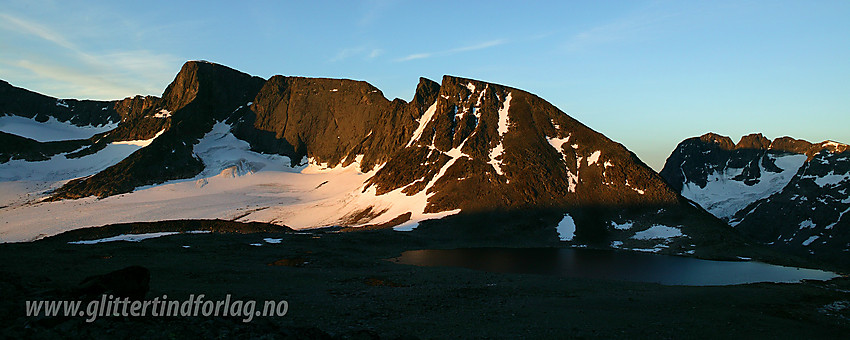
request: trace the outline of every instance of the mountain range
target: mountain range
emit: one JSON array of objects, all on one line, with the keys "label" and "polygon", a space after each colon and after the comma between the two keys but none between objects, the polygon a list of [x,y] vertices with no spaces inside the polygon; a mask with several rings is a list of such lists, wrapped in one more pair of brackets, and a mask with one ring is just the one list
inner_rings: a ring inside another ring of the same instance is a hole
[{"label": "mountain range", "polygon": [[[160,96],[139,96],[113,101],[83,101],[53,98],[0,82],[0,172],[0,216],[7,222],[0,228],[0,241],[29,241],[73,229],[114,223],[199,218],[267,222],[299,229],[330,227],[345,230],[387,229],[447,234],[467,232],[486,237],[517,237],[519,233],[546,242],[696,256],[723,253],[730,257],[745,255],[750,239],[791,244],[799,240],[816,247],[843,229],[846,200],[846,175],[846,146],[781,139],[772,142],[750,135],[735,146],[729,139],[712,134],[681,142],[659,175],[624,146],[591,129],[534,94],[516,88],[454,76],[444,76],[439,83],[421,77],[412,100],[386,99],[380,90],[363,81],[279,76],[263,79],[211,62],[189,61]],[[801,219],[810,215],[798,205],[788,209],[789,202],[819,199],[804,191],[813,184],[836,195],[811,217],[814,229],[792,235],[788,226],[765,232],[765,219],[780,209]],[[720,178],[744,185],[740,191],[717,186]]]},{"label": "mountain range", "polygon": [[727,222],[753,240],[786,251],[846,263],[850,249],[850,216],[846,214],[850,209],[850,146],[832,141],[813,143],[788,137],[777,138],[772,141],[760,134],[744,135],[737,144],[728,137],[710,133],[702,136],[688,139],[680,143],[666,162],[661,174],[673,188]]}]

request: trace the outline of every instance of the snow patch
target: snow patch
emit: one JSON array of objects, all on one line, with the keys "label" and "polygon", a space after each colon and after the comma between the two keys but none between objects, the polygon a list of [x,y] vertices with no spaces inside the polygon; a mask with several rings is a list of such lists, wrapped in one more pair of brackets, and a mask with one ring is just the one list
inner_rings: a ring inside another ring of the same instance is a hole
[{"label": "snow patch", "polygon": [[594,164],[598,161],[601,154],[601,151],[598,150],[594,152],[587,158],[587,164],[588,166]]},{"label": "snow patch", "polygon": [[811,219],[809,219],[802,222],[801,221],[799,228],[802,229],[808,229],[813,228],[816,226]]},{"label": "snow patch", "polygon": [[503,175],[502,169],[501,169],[503,153],[504,153],[503,140],[504,135],[509,131],[509,114],[510,102],[512,98],[512,93],[509,91],[500,109],[498,110],[499,118],[497,129],[499,136],[499,143],[492,149],[490,151],[489,155],[490,159],[488,163],[493,167],[498,175]]},{"label": "snow patch", "polygon": [[105,238],[93,240],[76,241],[68,242],[70,244],[92,244],[108,242],[121,241],[138,242],[147,239],[179,234],[179,232],[157,232],[153,233],[133,234],[124,234],[112,237]]},{"label": "snow patch", "polygon": [[663,247],[659,246],[655,248],[633,248],[630,250],[640,252],[657,253],[661,251],[667,247]]},{"label": "snow patch", "polygon": [[560,153],[562,153],[563,144],[567,143],[569,141],[570,137],[570,136],[565,137],[567,138],[558,138],[548,137],[546,138],[548,142],[554,149]]},{"label": "snow patch", "polygon": [[632,228],[634,223],[630,221],[629,222],[625,222],[621,224],[617,223],[612,221],[611,223],[613,228],[617,230],[628,230]]},{"label": "snow patch", "polygon": [[670,238],[683,236],[681,229],[677,228],[660,225],[654,225],[646,230],[637,233],[631,238],[640,240],[661,239],[670,239]]},{"label": "snow patch", "polygon": [[171,117],[171,111],[164,109],[162,109],[152,116],[155,118],[166,118]]},{"label": "snow patch", "polygon": [[803,178],[813,178],[816,184],[821,187],[834,186],[849,179],[850,179],[850,174],[835,174],[832,170],[829,174],[822,176],[804,176]]},{"label": "snow patch", "polygon": [[111,143],[111,144],[122,145],[131,145],[141,147],[145,147],[149,145],[154,140],[165,132],[165,128],[164,130],[159,131],[155,136],[149,139],[145,140],[137,140],[123,141],[119,141]]},{"label": "snow patch", "polygon": [[820,237],[816,235],[810,237],[804,241],[802,243],[803,246],[808,246],[813,242],[819,238]]},{"label": "snow patch", "polygon": [[575,235],[576,227],[575,223],[573,219],[569,214],[565,214],[564,216],[557,226],[557,231],[559,235],[559,239],[562,241],[572,241]]},{"label": "snow patch", "polygon": [[427,125],[431,120],[436,111],[437,105],[437,101],[435,101],[425,112],[418,122],[419,124],[417,128],[414,132],[410,140],[407,144],[407,147],[411,146],[414,142],[418,141],[421,137]]}]

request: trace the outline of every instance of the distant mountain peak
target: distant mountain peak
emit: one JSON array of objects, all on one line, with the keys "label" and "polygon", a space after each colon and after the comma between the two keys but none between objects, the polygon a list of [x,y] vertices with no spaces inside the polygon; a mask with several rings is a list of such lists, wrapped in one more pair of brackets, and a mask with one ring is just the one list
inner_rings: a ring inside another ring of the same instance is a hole
[{"label": "distant mountain peak", "polygon": [[754,239],[776,247],[833,260],[846,258],[846,251],[850,251],[850,237],[846,231],[850,226],[850,176],[850,148],[845,144],[829,141],[814,144],[804,140],[782,137],[769,141],[762,134],[753,134],[743,137],[733,148],[728,137],[707,133],[699,138],[690,138],[681,142],[667,160],[661,174],[670,185],[684,196],[696,202],[717,216],[727,221]]}]

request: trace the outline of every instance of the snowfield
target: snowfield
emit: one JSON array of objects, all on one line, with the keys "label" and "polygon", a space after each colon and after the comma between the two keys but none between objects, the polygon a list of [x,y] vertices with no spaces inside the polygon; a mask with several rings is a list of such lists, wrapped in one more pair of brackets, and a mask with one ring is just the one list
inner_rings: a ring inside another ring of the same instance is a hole
[{"label": "snowfield", "polygon": [[69,158],[64,154],[53,155],[49,160],[32,162],[21,160],[14,160],[4,163],[0,163],[0,182],[19,181],[36,181],[40,182],[57,181],[63,181],[91,175],[101,171],[119,162],[137,150],[148,145],[163,132],[162,131],[151,139],[145,140],[123,141],[110,143],[103,149],[93,154],[77,158]]},{"label": "snowfield", "polygon": [[[363,192],[364,182],[376,172],[360,173],[358,160],[346,167],[329,168],[308,160],[308,165],[291,167],[288,157],[250,152],[248,143],[236,138],[231,134],[229,124],[219,123],[194,146],[194,153],[204,162],[206,169],[194,178],[167,182],[163,184],[138,188],[133,192],[100,199],[94,197],[43,203],[40,199],[48,195],[43,192],[29,192],[34,186],[17,183],[0,182],[3,193],[0,197],[5,203],[0,212],[0,242],[28,241],[78,228],[125,222],[142,222],[172,219],[216,219],[267,222],[299,229],[338,225],[360,226],[387,222],[403,214],[411,213],[410,220],[396,227],[397,230],[413,230],[420,221],[455,214],[458,210],[427,214],[423,213],[429,196],[424,189],[413,197],[401,193],[402,188],[377,197],[375,185]],[[352,220],[352,216],[366,209],[380,213],[372,219]],[[69,173],[77,177],[90,175],[99,170],[94,167]],[[19,165],[37,169],[40,162]],[[56,187],[62,183],[48,183],[41,186]],[[127,147],[140,148],[135,145],[120,145]],[[4,177],[9,172],[3,168]]]},{"label": "snowfield", "polygon": [[743,172],[743,168],[727,168],[721,173],[716,172],[708,176],[707,184],[703,189],[686,179],[681,195],[698,203],[712,214],[727,221],[737,212],[753,202],[768,197],[781,190],[788,184],[797,171],[806,161],[807,156],[800,154],[792,154],[775,157],[768,154],[764,157],[774,157],[776,166],[783,170],[779,173],[769,172],[759,163],[761,178],[757,184],[750,186],[732,179]]},{"label": "snowfield", "polygon": [[37,122],[35,119],[17,116],[0,116],[0,131],[14,134],[41,142],[80,139],[87,139],[96,134],[108,131],[117,127],[117,123],[109,124],[98,126],[78,126],[74,125],[69,122],[61,122],[52,116],[44,123]]}]

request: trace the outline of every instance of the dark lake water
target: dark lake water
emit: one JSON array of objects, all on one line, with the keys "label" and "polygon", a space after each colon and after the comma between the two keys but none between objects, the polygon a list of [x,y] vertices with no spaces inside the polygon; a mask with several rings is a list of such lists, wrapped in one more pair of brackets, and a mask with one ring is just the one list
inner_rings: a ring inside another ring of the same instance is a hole
[{"label": "dark lake water", "polygon": [[398,263],[421,266],[442,266],[461,267],[492,272],[542,274],[575,277],[658,283],[669,285],[691,285],[696,286],[719,285],[728,285],[761,282],[797,282],[804,279],[827,280],[837,276],[833,273],[819,270],[786,267],[756,262],[715,261],[675,256],[599,250],[552,248],[466,248],[460,249],[406,251],[399,257],[390,260]]}]

